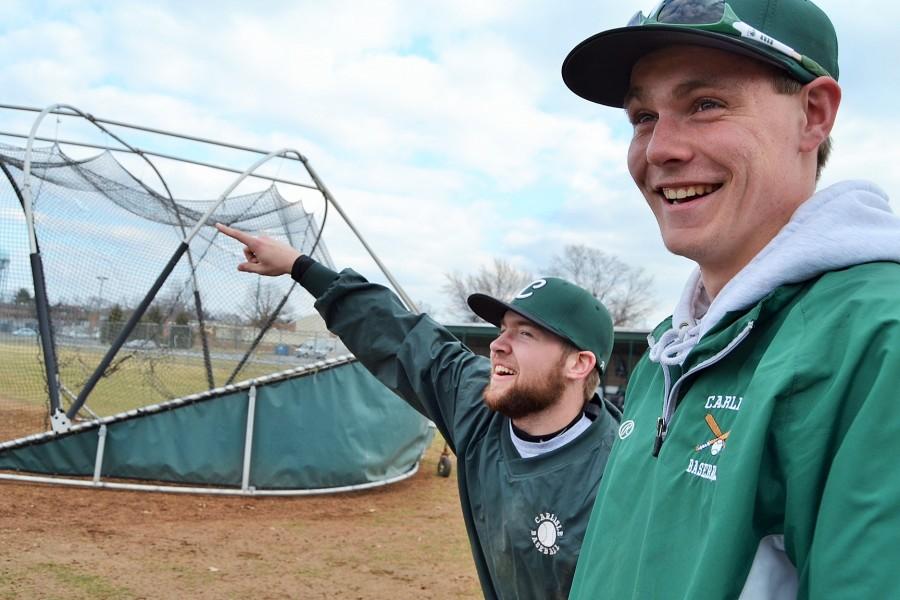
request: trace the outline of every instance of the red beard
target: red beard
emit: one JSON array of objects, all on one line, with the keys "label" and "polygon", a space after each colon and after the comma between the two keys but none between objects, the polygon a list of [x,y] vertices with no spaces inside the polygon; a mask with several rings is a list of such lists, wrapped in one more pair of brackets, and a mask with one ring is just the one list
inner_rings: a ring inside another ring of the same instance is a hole
[{"label": "red beard", "polygon": [[483,395],[483,401],[490,410],[497,412],[511,419],[518,419],[538,413],[548,408],[558,401],[565,388],[565,380],[560,369],[554,369],[545,377],[538,377],[536,382],[518,380],[509,388],[501,391],[492,389],[491,382],[485,389]]}]

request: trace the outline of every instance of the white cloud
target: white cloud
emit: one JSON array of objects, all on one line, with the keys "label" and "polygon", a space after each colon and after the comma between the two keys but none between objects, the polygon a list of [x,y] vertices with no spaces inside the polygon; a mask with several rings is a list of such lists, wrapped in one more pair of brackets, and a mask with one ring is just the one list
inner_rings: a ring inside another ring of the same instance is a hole
[{"label": "white cloud", "polygon": [[886,191],[889,195],[893,194],[892,203],[895,211],[900,210],[900,200],[897,196],[896,190],[900,189],[900,172],[897,168],[897,162],[900,157],[900,123],[886,118],[874,119],[867,115],[863,116],[851,110],[844,110],[841,114],[832,133],[833,143],[832,158],[822,175],[822,186],[846,179],[869,179],[874,181]]},{"label": "white cloud", "polygon": [[[689,263],[666,254],[651,216],[624,169],[627,133],[621,111],[592,105],[572,96],[561,82],[558,67],[572,45],[602,28],[620,25],[637,9],[651,9],[653,2],[578,2],[559,7],[526,1],[487,2],[450,0],[424,3],[405,1],[266,2],[265,7],[229,0],[221,2],[46,2],[10,4],[0,34],[0,80],[7,102],[38,106],[63,101],[100,116],[263,148],[294,147],[304,154],[411,295],[440,309],[444,271],[475,269],[496,254],[538,269],[567,243],[587,243],[643,266],[656,277],[660,314],[672,306]],[[900,95],[897,82],[883,66],[897,63],[900,45],[894,35],[897,7],[880,4],[873,23],[873,0],[853,4],[824,0],[818,3],[834,16],[840,37],[845,101],[835,134],[836,150],[824,179],[867,176],[889,190],[897,189],[898,130],[889,111]],[[215,197],[234,174],[202,174],[192,168],[158,161],[177,196]],[[140,145],[244,168],[256,157],[130,132],[126,136]],[[326,240],[336,260],[377,276],[360,247],[332,215]],[[279,161],[265,171],[308,181],[298,165]],[[41,131],[48,136],[77,132],[65,119],[59,126],[49,121]],[[28,121],[19,115],[0,115],[4,127],[22,128]],[[285,195],[302,196],[317,211],[318,201],[285,187]]]}]

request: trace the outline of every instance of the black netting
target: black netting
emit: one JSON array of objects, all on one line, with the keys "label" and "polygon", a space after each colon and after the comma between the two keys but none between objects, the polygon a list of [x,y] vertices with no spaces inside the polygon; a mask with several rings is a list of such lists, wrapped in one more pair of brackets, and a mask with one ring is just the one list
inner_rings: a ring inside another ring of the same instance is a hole
[{"label": "black netting", "polygon": [[[232,379],[247,379],[341,352],[338,343],[325,331],[306,294],[293,292],[290,278],[262,278],[236,272],[236,264],[243,260],[238,243],[219,235],[212,226],[216,221],[279,238],[309,254],[319,235],[318,220],[299,203],[286,200],[274,184],[258,192],[228,197],[201,229],[88,399],[87,406],[100,416],[220,386]],[[72,159],[56,145],[34,149],[31,164],[35,231],[44,267],[65,408],[95,370],[104,353],[186,235],[218,199],[170,199],[157,180],[151,184],[136,177],[108,151],[83,160]],[[0,408],[45,415],[47,396],[37,332],[24,214],[17,192],[23,188],[24,149],[0,144],[0,274],[0,345],[5,355],[0,371]],[[324,264],[333,264],[321,239],[311,255]]]}]

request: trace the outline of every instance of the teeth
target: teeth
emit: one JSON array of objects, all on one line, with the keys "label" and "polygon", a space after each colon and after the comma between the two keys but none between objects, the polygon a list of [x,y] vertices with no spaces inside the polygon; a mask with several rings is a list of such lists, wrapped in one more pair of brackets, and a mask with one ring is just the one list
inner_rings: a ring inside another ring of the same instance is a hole
[{"label": "teeth", "polygon": [[498,375],[514,375],[515,371],[500,365],[494,366],[494,373]]},{"label": "teeth", "polygon": [[662,188],[662,192],[665,198],[674,204],[678,204],[678,201],[694,197],[711,193],[714,189],[714,185],[696,185],[692,186],[675,188]]}]

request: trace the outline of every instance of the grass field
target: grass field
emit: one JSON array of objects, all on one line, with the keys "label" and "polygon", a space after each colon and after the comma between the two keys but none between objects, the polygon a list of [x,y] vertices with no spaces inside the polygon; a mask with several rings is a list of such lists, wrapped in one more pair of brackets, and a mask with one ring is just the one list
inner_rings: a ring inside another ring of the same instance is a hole
[{"label": "grass field", "polygon": [[[90,395],[87,406],[100,416],[106,416],[206,390],[208,386],[202,357],[195,353],[168,353],[161,351],[139,351],[122,349],[114,362],[114,372],[100,381]],[[48,401],[41,354],[36,340],[28,339],[21,343],[0,343],[0,412],[4,402],[12,403],[17,407],[39,407],[46,411]],[[103,348],[62,346],[57,350],[61,382],[74,392],[78,392],[102,356]],[[244,380],[265,375],[278,370],[297,366],[301,363],[277,365],[249,361],[237,379]],[[213,364],[213,374],[216,385],[224,385],[236,365],[236,360],[217,359]]]}]

